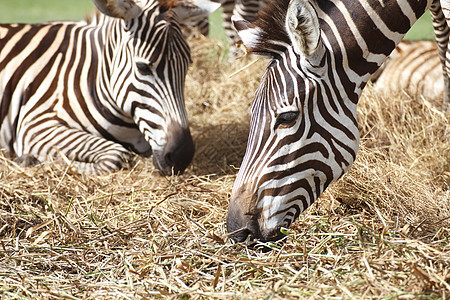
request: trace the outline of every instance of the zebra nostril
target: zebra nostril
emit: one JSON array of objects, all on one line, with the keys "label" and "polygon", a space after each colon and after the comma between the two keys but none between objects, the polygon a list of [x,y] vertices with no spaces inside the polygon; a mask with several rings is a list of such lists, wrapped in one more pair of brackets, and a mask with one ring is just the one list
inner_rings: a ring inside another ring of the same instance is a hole
[{"label": "zebra nostril", "polygon": [[256,219],[255,220],[254,215],[246,214],[239,205],[236,205],[237,202],[231,200],[227,216],[226,224],[229,237],[234,241],[239,243],[246,241],[250,236],[250,241],[259,238]]},{"label": "zebra nostril", "polygon": [[244,228],[241,228],[229,233],[228,236],[234,241],[240,243],[246,241],[249,236],[252,241],[254,238],[253,234],[252,233],[247,227],[242,227]]},{"label": "zebra nostril", "polygon": [[189,129],[185,129],[174,123],[169,126],[168,142],[167,143],[162,151],[153,151],[155,166],[165,175],[181,175],[193,159],[195,148]]},{"label": "zebra nostril", "polygon": [[171,167],[175,166],[174,165],[173,153],[171,152],[169,152],[165,154],[164,159],[167,165],[167,166]]}]

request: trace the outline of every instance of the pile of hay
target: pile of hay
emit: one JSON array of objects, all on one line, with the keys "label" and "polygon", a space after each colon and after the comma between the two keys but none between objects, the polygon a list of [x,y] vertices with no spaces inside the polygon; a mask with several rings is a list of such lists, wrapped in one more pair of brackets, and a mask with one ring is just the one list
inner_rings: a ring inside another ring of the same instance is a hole
[{"label": "pile of hay", "polygon": [[160,177],[149,160],[137,158],[134,168],[103,177],[82,176],[72,173],[69,167],[50,163],[33,168],[21,168],[0,154],[0,292],[3,298],[79,299],[176,297],[189,298],[264,298],[305,297],[382,298],[445,297],[450,294],[450,183],[450,120],[434,109],[432,104],[400,94],[384,99],[367,89],[358,108],[362,139],[358,159],[347,175],[329,189],[290,229],[291,236],[282,247],[263,253],[232,244],[227,238],[224,226],[229,197],[236,173],[244,153],[248,131],[250,103],[267,61],[261,60],[253,63],[255,57],[238,60],[233,66],[228,64],[219,42],[202,39],[191,40],[194,61],[186,82],[187,107],[197,151],[192,165],[183,176],[175,177]]}]

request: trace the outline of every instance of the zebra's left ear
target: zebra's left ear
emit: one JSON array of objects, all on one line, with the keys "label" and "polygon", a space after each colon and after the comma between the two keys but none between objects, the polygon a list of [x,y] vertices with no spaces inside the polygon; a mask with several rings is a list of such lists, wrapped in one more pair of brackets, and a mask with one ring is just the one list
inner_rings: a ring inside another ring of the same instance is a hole
[{"label": "zebra's left ear", "polygon": [[226,0],[186,0],[184,1],[179,1],[176,6],[172,8],[176,14],[178,22],[185,24],[190,24],[190,23],[194,24],[202,18],[210,14],[218,9],[222,4]]},{"label": "zebra's left ear", "polygon": [[320,29],[320,25],[316,11],[309,0],[292,0],[289,5],[287,12],[285,26],[294,48],[297,53],[309,57],[313,56],[319,45],[321,36]]},{"label": "zebra's left ear", "polygon": [[100,12],[106,15],[111,17],[118,18],[128,21],[132,19],[137,17],[141,12],[140,7],[136,4],[134,0],[92,0],[95,5]]}]

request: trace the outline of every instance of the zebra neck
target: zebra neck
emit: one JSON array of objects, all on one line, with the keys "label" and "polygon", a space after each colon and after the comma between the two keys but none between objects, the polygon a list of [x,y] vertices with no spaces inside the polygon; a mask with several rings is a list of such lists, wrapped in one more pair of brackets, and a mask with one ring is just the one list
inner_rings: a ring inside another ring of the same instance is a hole
[{"label": "zebra neck", "polygon": [[375,1],[333,0],[331,1],[317,1],[316,6],[322,30],[322,38],[325,46],[329,51],[332,57],[329,67],[337,72],[344,86],[353,88],[348,88],[350,99],[356,103],[366,84],[394,49],[417,19],[426,11],[431,4],[432,0],[422,1]]},{"label": "zebra neck", "polygon": [[[113,19],[105,16],[101,21],[102,23],[99,30],[96,32],[98,44],[96,47],[98,68],[97,75],[93,84],[95,87],[94,91],[95,95],[94,99],[98,107],[108,107],[110,111],[113,111],[115,116],[127,122],[133,123],[131,116],[124,111],[124,103],[119,102],[116,90],[121,88],[117,83],[121,80],[117,74],[127,75],[131,70],[131,66],[127,66],[120,63],[123,59],[126,40],[129,35],[123,31],[123,27],[122,20]],[[120,69],[122,72],[115,72],[116,69]]]}]

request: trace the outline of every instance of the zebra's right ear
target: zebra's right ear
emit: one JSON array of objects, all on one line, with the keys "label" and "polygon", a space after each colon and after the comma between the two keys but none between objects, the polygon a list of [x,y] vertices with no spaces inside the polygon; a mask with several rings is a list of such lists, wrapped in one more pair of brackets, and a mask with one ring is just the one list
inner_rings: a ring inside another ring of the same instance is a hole
[{"label": "zebra's right ear", "polygon": [[118,18],[128,21],[139,16],[141,12],[141,8],[136,4],[134,0],[92,0],[95,5],[100,12],[106,15],[111,17]]},{"label": "zebra's right ear", "polygon": [[289,5],[286,16],[285,26],[294,48],[297,53],[309,57],[313,56],[319,45],[321,36],[320,29],[320,25],[316,11],[309,0],[292,0]]}]

